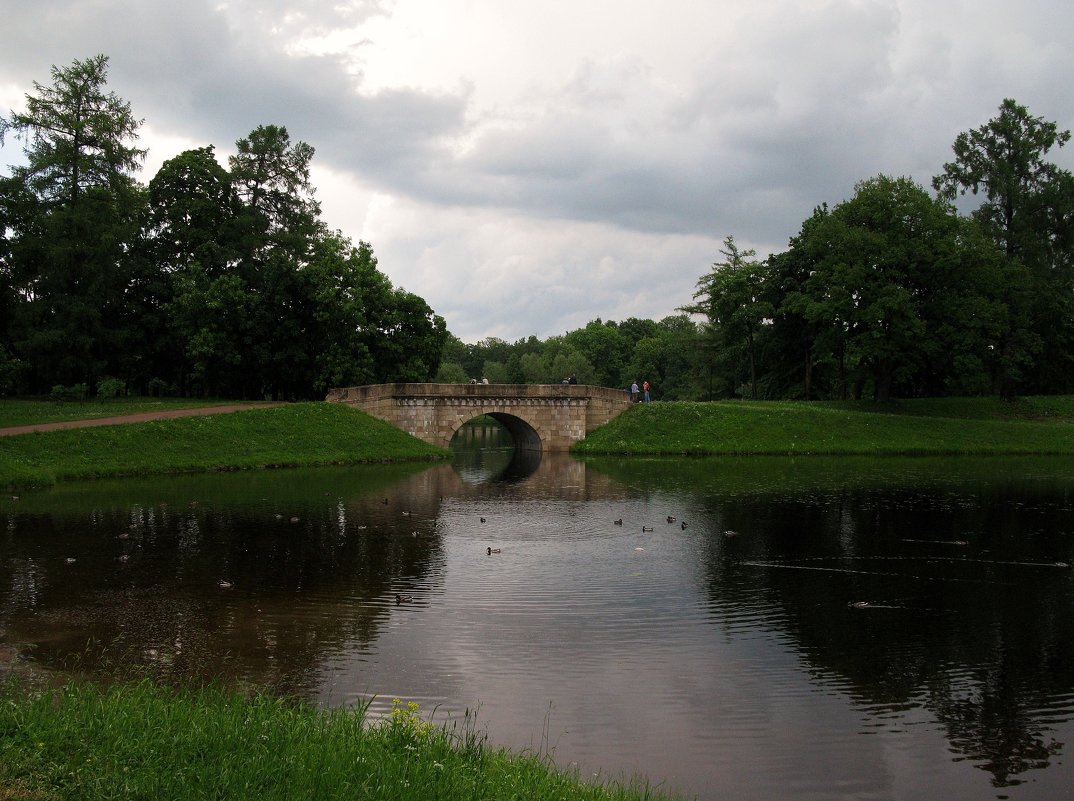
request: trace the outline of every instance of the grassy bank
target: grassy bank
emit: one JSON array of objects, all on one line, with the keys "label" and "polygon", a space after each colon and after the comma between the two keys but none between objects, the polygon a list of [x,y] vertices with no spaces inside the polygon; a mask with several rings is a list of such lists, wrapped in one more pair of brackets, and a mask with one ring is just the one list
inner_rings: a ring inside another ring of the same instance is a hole
[{"label": "grassy bank", "polygon": [[0,486],[40,486],[71,479],[291,466],[358,463],[372,461],[442,458],[447,452],[425,443],[384,422],[340,404],[308,403],[229,413],[134,424],[35,433],[0,438]]},{"label": "grassy bank", "polygon": [[575,450],[587,454],[673,454],[724,455],[769,454],[895,455],[994,454],[1074,454],[1074,397],[1029,398],[1013,403],[992,399],[946,399],[911,401],[882,405],[857,402],[760,402],[734,401],[707,403],[669,402],[637,405],[587,437]]},{"label": "grassy bank", "polygon": [[643,786],[583,784],[578,775],[558,772],[539,754],[516,754],[489,746],[473,726],[435,727],[422,720],[416,705],[397,703],[387,720],[366,722],[360,711],[326,711],[257,694],[250,699],[223,689],[173,690],[142,682],[114,686],[105,691],[78,683],[44,694],[28,693],[10,684],[0,700],[0,798],[101,800],[106,799],[212,799],[244,801],[407,799],[426,801],[469,799],[579,799],[632,801],[660,797]]},{"label": "grassy bank", "polygon": [[189,408],[228,405],[235,401],[212,399],[123,397],[114,399],[58,402],[45,399],[0,399],[0,428],[75,420],[104,418],[121,415]]}]

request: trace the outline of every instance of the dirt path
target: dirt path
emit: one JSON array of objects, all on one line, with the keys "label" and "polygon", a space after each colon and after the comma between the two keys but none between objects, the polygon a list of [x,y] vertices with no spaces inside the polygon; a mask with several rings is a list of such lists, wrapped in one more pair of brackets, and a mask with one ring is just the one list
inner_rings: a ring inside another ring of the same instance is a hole
[{"label": "dirt path", "polygon": [[172,409],[159,411],[143,412],[111,417],[35,424],[0,428],[0,436],[10,436],[35,432],[135,423],[164,419],[194,416],[200,416],[283,405],[283,402],[264,402],[179,409]]}]

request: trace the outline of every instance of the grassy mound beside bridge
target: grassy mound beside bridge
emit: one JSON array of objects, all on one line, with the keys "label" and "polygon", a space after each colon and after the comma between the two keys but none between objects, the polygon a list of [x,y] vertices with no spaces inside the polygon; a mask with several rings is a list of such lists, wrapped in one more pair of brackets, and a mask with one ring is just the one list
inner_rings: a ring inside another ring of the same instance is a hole
[{"label": "grassy mound beside bridge", "polygon": [[704,455],[770,455],[824,454],[835,455],[1074,454],[1074,396],[1025,398],[1012,402],[984,398],[912,400],[880,405],[861,402],[727,401],[706,403],[664,402],[637,405],[593,433],[575,447],[577,454]]},{"label": "grassy mound beside bridge", "polygon": [[209,471],[433,459],[445,458],[448,452],[419,440],[382,421],[341,404],[302,403],[203,416],[25,434],[0,438],[0,486],[41,486],[72,479]]}]

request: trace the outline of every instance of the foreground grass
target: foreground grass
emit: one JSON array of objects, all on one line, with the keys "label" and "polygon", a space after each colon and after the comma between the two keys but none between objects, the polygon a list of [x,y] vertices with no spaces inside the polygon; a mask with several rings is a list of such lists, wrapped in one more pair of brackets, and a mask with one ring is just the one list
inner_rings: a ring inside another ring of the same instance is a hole
[{"label": "foreground grass", "polygon": [[85,419],[96,419],[143,412],[164,411],[174,409],[197,408],[232,404],[236,401],[212,399],[123,397],[114,399],[58,402],[44,399],[0,399],[0,428]]},{"label": "foreground grass", "polygon": [[884,405],[857,403],[754,402],[734,401],[708,403],[673,402],[640,404],[591,434],[575,448],[576,452],[592,454],[684,454],[739,455],[754,454],[911,455],[978,454],[1074,454],[1074,397],[1031,398],[1012,404],[990,399],[943,399]]},{"label": "foreground grass", "polygon": [[221,414],[141,423],[26,434],[0,438],[0,486],[43,486],[65,480],[117,476],[336,464],[441,458],[446,452],[419,440],[382,421],[341,404],[306,403]]},{"label": "foreground grass", "polygon": [[244,801],[410,799],[425,801],[469,799],[579,799],[632,801],[660,797],[643,785],[585,785],[576,773],[558,773],[546,757],[492,748],[471,725],[437,728],[422,720],[416,705],[396,703],[390,717],[377,723],[364,720],[361,711],[322,710],[261,695],[248,698],[223,689],[172,690],[146,682],[116,685],[106,690],[76,683],[48,693],[29,693],[10,684],[0,698],[0,798],[94,801],[108,799],[233,799]]}]

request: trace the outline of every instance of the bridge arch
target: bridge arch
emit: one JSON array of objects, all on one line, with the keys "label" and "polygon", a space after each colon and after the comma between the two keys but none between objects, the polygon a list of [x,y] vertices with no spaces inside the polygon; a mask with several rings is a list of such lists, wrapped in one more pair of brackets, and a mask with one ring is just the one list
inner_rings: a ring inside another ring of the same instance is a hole
[{"label": "bridge arch", "polygon": [[520,448],[556,451],[568,450],[573,444],[630,407],[630,397],[622,390],[583,385],[445,384],[398,383],[333,389],[328,394],[326,401],[345,403],[391,423],[419,438],[442,447],[448,447],[455,432],[466,422],[480,415],[491,415],[506,426]]},{"label": "bridge arch", "polygon": [[517,415],[500,412],[487,412],[464,419],[455,427],[448,439],[449,444],[461,428],[478,417],[485,416],[492,418],[506,429],[514,442],[516,449],[535,451],[542,451],[542,445],[541,434],[525,419]]}]

